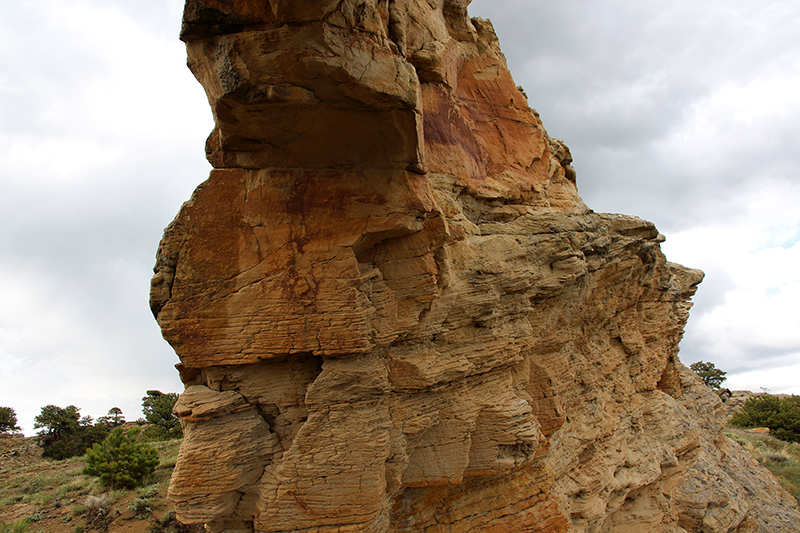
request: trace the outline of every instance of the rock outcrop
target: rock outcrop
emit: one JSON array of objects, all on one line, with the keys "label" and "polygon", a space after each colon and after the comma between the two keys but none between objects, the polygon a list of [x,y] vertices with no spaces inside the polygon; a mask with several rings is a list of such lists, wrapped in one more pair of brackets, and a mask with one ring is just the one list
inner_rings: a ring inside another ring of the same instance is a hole
[{"label": "rock outcrop", "polygon": [[[725,416],[728,421],[732,416],[742,408],[748,399],[755,396],[753,392],[746,390],[737,390],[735,391],[731,391],[730,394],[720,395],[721,399],[723,402]],[[725,389],[726,393],[729,389]]]},{"label": "rock outcrop", "polygon": [[465,0],[187,0],[181,37],[187,44],[190,68],[206,90],[216,123],[206,148],[213,170],[169,226],[159,247],[150,304],[164,335],[182,359],[178,369],[186,388],[175,408],[183,421],[185,436],[169,491],[181,521],[206,524],[210,531],[306,532],[716,532],[795,531],[800,517],[791,497],[737,445],[719,433],[724,420],[720,401],[678,361],[678,345],[701,272],[667,262],[658,245],[664,239],[652,224],[633,217],[593,213],[579,198],[567,145],[549,136],[508,71],[490,22],[468,17]]}]

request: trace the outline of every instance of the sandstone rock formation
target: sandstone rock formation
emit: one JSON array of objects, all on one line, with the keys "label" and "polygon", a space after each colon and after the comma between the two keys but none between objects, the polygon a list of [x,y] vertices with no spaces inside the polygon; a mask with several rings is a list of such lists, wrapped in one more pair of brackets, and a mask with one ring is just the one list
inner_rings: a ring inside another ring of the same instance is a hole
[{"label": "sandstone rock formation", "polygon": [[206,524],[210,531],[306,532],[716,532],[795,531],[800,519],[791,497],[741,449],[719,433],[724,420],[719,400],[678,361],[678,344],[701,272],[667,262],[659,248],[662,237],[652,224],[633,217],[593,213],[579,198],[568,147],[549,136],[509,74],[490,22],[468,17],[464,0],[187,0],[181,37],[187,44],[190,68],[206,90],[216,123],[206,147],[213,170],[164,233],[152,282],[151,306],[164,335],[181,359],[179,370],[186,389],[176,406],[186,433],[169,491],[181,521]]}]

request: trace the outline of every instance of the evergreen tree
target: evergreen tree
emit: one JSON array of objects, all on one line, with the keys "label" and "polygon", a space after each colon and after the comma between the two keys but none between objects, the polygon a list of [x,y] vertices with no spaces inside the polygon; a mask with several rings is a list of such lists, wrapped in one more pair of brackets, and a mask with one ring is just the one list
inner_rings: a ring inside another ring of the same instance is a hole
[{"label": "evergreen tree", "polygon": [[12,433],[22,430],[17,424],[17,416],[13,408],[9,407],[0,407],[0,433]]},{"label": "evergreen tree", "polygon": [[121,409],[117,407],[112,407],[108,412],[107,416],[108,416],[110,420],[112,425],[120,425],[125,423],[125,419],[123,413]]},{"label": "evergreen tree", "polygon": [[108,412],[106,416],[98,417],[98,423],[101,423],[113,428],[114,427],[121,425],[125,423],[125,419],[123,413],[121,409],[117,407],[112,407]]},{"label": "evergreen tree", "polygon": [[114,429],[104,442],[95,444],[86,451],[84,474],[98,476],[102,484],[111,488],[134,488],[142,484],[143,479],[154,472],[159,463],[158,451],[140,438],[141,428],[135,427],[126,432],[119,428]]},{"label": "evergreen tree", "polygon": [[34,428],[42,430],[38,432],[44,449],[43,456],[55,459],[65,459],[78,454],[79,442],[78,434],[80,430],[80,410],[73,405],[63,408],[51,404],[42,408],[40,414],[34,418]]},{"label": "evergreen tree", "polygon": [[716,368],[714,363],[699,361],[690,365],[691,370],[695,372],[703,381],[706,385],[715,390],[720,388],[721,384],[726,380],[726,372]]},{"label": "evergreen tree", "polygon": [[165,393],[155,390],[149,390],[146,397],[142,398],[143,404],[143,412],[145,416],[145,420],[153,425],[146,430],[146,436],[151,440],[164,440],[182,438],[182,431],[179,418],[172,412],[173,408],[178,398],[178,394],[174,393]]},{"label": "evergreen tree", "polygon": [[40,414],[35,417],[34,428],[42,430],[38,432],[43,446],[43,456],[59,460],[83,454],[88,447],[95,443],[100,442],[108,435],[108,427],[104,424],[94,424],[90,416],[81,417],[79,409],[73,405],[63,408],[53,405],[43,407]]}]

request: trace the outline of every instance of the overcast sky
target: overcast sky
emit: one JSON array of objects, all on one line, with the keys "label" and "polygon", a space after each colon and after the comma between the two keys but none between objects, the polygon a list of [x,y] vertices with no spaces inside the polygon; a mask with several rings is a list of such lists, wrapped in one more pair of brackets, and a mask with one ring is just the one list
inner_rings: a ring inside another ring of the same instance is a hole
[{"label": "overcast sky", "polygon": [[[709,0],[633,1],[611,0],[474,0],[471,14],[492,19],[516,82],[522,85],[551,135],[562,139],[572,148],[581,196],[593,210],[637,215],[654,222],[668,239],[662,247],[670,260],[706,271],[680,353],[684,363],[711,361],[728,373],[728,388],[800,393],[800,31],[800,1]],[[27,435],[34,434],[32,418],[47,404],[78,406],[84,415],[99,417],[117,405],[131,421],[141,416],[141,399],[147,390],[180,391],[174,352],[163,340],[146,304],[154,256],[162,231],[210,169],[204,158],[204,140],[214,125],[202,89],[185,66],[185,49],[178,39],[182,0],[0,0],[0,355],[0,406],[13,406]]]}]

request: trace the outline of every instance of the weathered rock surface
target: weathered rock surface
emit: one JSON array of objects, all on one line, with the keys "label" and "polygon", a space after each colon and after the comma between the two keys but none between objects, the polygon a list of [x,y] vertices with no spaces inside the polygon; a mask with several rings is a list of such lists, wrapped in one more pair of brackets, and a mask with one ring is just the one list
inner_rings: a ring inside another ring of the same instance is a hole
[{"label": "weathered rock surface", "polygon": [[677,360],[678,346],[701,272],[667,262],[659,248],[662,238],[652,224],[633,217],[592,213],[579,198],[568,147],[549,136],[508,73],[490,22],[468,18],[464,0],[187,0],[182,33],[192,70],[205,89],[217,124],[206,145],[213,170],[164,233],[152,282],[151,306],[164,335],[177,352],[186,389],[175,408],[185,427],[185,438],[169,491],[182,521],[207,524],[210,531],[309,532],[765,532],[796,532],[800,517],[792,498],[737,445],[719,433],[725,420],[719,399]]}]

